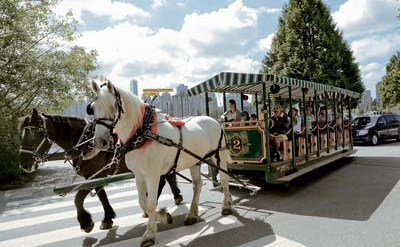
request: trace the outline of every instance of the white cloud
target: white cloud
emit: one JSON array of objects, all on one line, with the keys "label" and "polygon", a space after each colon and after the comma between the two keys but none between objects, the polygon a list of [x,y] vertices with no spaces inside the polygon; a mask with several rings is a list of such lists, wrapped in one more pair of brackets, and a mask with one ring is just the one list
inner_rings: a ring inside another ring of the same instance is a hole
[{"label": "white cloud", "polygon": [[257,72],[260,67],[260,62],[254,60],[248,55],[249,43],[254,41],[255,37],[249,34],[256,34],[257,28],[257,10],[244,6],[242,0],[238,0],[226,7],[209,13],[193,13],[186,16],[180,30],[167,29],[163,28],[156,30],[127,21],[120,22],[113,26],[100,31],[88,31],[83,33],[76,43],[82,46],[98,50],[98,59],[101,64],[115,64],[110,73],[105,75],[120,86],[128,85],[128,81],[134,78],[139,80],[139,90],[151,87],[167,87],[173,84],[182,83],[192,86],[202,80],[222,71],[232,71]]},{"label": "white cloud", "polygon": [[151,3],[151,8],[153,9],[157,9],[163,6],[167,5],[167,1],[165,0],[153,0],[152,5]]},{"label": "white cloud", "polygon": [[385,73],[385,66],[377,62],[373,62],[363,65],[359,66],[362,75],[362,79],[367,89],[370,89],[373,95],[374,98],[375,96],[375,87],[377,83],[378,82],[379,82]]},{"label": "white cloud", "polygon": [[181,7],[185,7],[187,5],[184,3],[180,2],[176,4],[178,5],[177,6]]},{"label": "white cloud", "polygon": [[132,4],[119,1],[103,0],[65,0],[56,6],[55,13],[59,15],[63,15],[70,11],[73,13],[75,18],[81,23],[83,23],[82,16],[82,11],[87,11],[99,16],[107,16],[116,21],[123,20],[129,17],[131,18],[149,18],[151,14]]},{"label": "white cloud", "polygon": [[395,52],[399,48],[400,42],[400,36],[398,32],[393,34],[389,34],[385,36],[374,36],[354,41],[351,43],[351,47],[358,62],[362,62],[372,58],[381,58],[386,57],[390,54]]},{"label": "white cloud", "polygon": [[259,7],[258,9],[257,7],[257,12],[260,13],[278,14],[280,14],[282,10],[282,9],[277,8],[273,8]]},{"label": "white cloud", "polygon": [[340,29],[344,30],[345,35],[350,37],[381,32],[398,26],[399,22],[396,18],[399,7],[399,2],[395,0],[349,0],[340,6],[339,10],[333,13],[333,18]]},{"label": "white cloud", "polygon": [[266,51],[271,49],[271,47],[274,35],[275,35],[275,32],[270,34],[266,37],[267,38],[261,39],[258,41],[258,46],[261,51]]}]

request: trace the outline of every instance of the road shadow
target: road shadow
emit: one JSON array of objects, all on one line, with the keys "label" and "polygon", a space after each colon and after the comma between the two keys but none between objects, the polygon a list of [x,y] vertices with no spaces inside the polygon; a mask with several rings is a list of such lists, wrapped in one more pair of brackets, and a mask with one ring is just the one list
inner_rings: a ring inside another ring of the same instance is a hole
[{"label": "road shadow", "polygon": [[[385,146],[383,147],[388,146],[399,146],[400,144],[400,142],[394,139],[390,139],[388,140],[380,141],[377,145],[378,147]],[[354,143],[354,145],[352,146],[359,147],[357,146],[368,147],[373,145],[369,143],[368,143]]]},{"label": "road shadow", "polygon": [[[261,212],[252,212],[260,217],[244,217],[244,215],[250,216],[252,213],[247,210],[240,209],[233,213],[233,215],[236,219],[239,226],[232,228],[227,227],[227,230],[223,230],[219,232],[198,237],[186,244],[182,243],[178,246],[195,247],[207,246],[210,247],[219,247],[223,246],[227,247],[236,246],[250,242],[266,236],[272,236],[271,242],[275,241],[274,233],[271,225],[265,222],[265,218],[271,215],[271,213]],[[85,238],[82,243],[82,247],[102,246],[141,237],[146,229],[146,224],[141,224],[130,229],[122,235],[117,233],[118,227],[111,229],[105,237],[98,241],[96,238],[90,237]],[[199,205],[209,208],[204,213],[200,215],[200,221],[196,224],[192,226],[184,226],[185,214],[176,215],[172,224],[167,225],[163,224],[158,224],[158,233],[157,238],[161,238],[160,234],[165,231],[185,227],[192,228],[203,222],[214,214],[220,214],[221,204],[213,202],[205,202]],[[222,227],[223,223],[219,222],[222,217],[218,217],[205,224],[204,228],[198,233],[199,235],[208,230],[218,227]],[[177,233],[172,234],[178,239],[185,237],[187,233],[180,231]],[[212,208],[216,208],[219,210],[213,210],[211,215]]]},{"label": "road shadow", "polygon": [[239,198],[237,201],[240,205],[292,214],[351,220],[364,221],[368,220],[374,212],[383,201],[399,180],[400,161],[399,157],[390,158],[380,157],[347,157],[305,175],[293,181],[289,189],[285,189],[281,186],[264,186],[263,190],[254,196],[250,196],[247,191],[234,188],[231,189],[231,193]]}]

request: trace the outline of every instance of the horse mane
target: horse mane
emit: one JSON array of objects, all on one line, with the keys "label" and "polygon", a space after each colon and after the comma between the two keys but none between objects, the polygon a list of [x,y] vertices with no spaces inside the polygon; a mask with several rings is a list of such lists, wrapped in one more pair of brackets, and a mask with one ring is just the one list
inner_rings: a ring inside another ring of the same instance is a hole
[{"label": "horse mane", "polygon": [[[141,109],[143,102],[137,96],[118,87],[114,86],[119,93],[121,98],[123,111],[124,111],[124,115],[129,117],[132,119],[127,119],[128,122],[133,125],[138,125],[142,124]],[[99,97],[99,102],[104,110],[106,115],[114,118],[117,110],[114,105],[109,103],[115,100],[115,96],[109,92],[108,87],[102,87],[100,93],[101,97]]]},{"label": "horse mane", "polygon": [[50,120],[54,125],[57,129],[62,129],[68,133],[74,125],[81,125],[81,127],[84,127],[86,124],[86,120],[82,118],[77,117],[67,116],[52,114],[43,114],[45,113],[41,114],[46,118]]}]

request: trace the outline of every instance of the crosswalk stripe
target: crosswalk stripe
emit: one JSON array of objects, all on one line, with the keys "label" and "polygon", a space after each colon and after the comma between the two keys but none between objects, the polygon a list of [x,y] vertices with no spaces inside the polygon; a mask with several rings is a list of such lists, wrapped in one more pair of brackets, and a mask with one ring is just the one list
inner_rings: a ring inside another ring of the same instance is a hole
[{"label": "crosswalk stripe", "polygon": [[269,236],[263,237],[247,243],[236,247],[305,247],[305,245],[303,245],[297,242],[293,241],[290,240],[280,236],[275,235],[271,235]]},{"label": "crosswalk stripe", "polygon": [[[20,206],[24,204],[28,204],[37,203],[54,200],[65,200],[75,196],[76,192],[68,193],[65,197],[61,197],[57,195],[53,196],[49,196],[36,198],[27,199],[19,200],[15,200],[8,202],[7,202],[6,207],[9,206]],[[121,189],[128,188],[136,189],[135,183],[124,183],[120,185],[108,185],[106,188],[105,186],[106,192],[112,192],[112,191]],[[7,194],[3,197],[7,200],[7,197],[12,197],[10,198],[14,199],[19,197],[13,197],[13,196],[6,193]]]},{"label": "crosswalk stripe", "polygon": [[[66,211],[61,213],[49,214],[40,216],[17,220],[8,222],[4,222],[0,223],[0,232],[13,229],[34,225],[45,223],[72,218],[76,218],[76,210]],[[115,210],[129,207],[138,206],[138,199],[134,199],[136,200],[131,200],[123,202],[112,204],[112,206]],[[90,207],[86,209],[92,213],[92,214],[102,212],[104,211],[102,206],[96,206],[94,207]],[[172,199],[172,196],[168,194],[162,194],[159,199],[159,202],[169,200],[167,199]]]},{"label": "crosswalk stripe", "polygon": [[[38,212],[48,210],[55,209],[68,206],[73,206],[74,204],[73,200],[63,200],[65,201],[55,202],[48,205],[43,205],[23,208],[6,211],[1,215],[4,217],[18,215],[27,213]],[[109,199],[122,198],[122,197],[133,196],[137,195],[137,190],[133,190],[135,191],[129,191],[121,192],[108,196]],[[99,201],[98,197],[92,197],[88,196],[88,197],[85,201],[85,203]]]},{"label": "crosswalk stripe", "polygon": [[[87,237],[89,235],[79,230],[79,226],[74,226],[38,234],[31,235],[12,239],[0,242],[0,247],[5,247],[26,246],[28,242],[30,247],[34,247],[42,245],[49,244],[83,236]],[[147,222],[147,219],[142,217],[142,213],[132,215],[123,217],[117,219],[115,223],[117,225],[121,228],[124,227],[139,225]],[[106,234],[108,233],[96,228],[95,227],[91,233],[92,234],[103,232]],[[205,211],[205,207],[199,207],[199,211]],[[174,211],[175,206],[169,209],[169,211]],[[185,206],[189,208],[189,204]]]}]

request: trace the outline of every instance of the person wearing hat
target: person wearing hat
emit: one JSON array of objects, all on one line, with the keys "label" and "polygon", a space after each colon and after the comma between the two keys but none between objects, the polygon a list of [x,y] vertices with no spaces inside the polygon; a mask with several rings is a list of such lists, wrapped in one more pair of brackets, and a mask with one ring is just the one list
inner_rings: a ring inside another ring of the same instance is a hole
[{"label": "person wearing hat", "polygon": [[236,104],[235,100],[231,99],[229,101],[229,107],[230,109],[224,113],[221,117],[227,122],[236,121],[240,121],[241,119],[241,115],[240,111],[236,109]]}]

